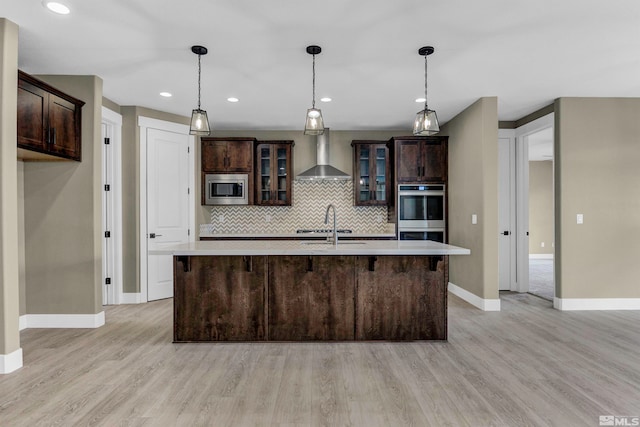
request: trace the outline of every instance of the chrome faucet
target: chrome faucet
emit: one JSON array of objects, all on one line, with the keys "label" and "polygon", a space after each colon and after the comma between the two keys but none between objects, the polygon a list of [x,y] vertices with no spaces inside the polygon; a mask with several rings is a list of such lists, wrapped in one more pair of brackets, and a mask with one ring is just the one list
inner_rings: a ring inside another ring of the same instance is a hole
[{"label": "chrome faucet", "polygon": [[[336,213],[336,209],[334,205],[333,204],[329,204],[326,210],[324,224],[328,224],[329,218],[329,211],[332,207],[333,211],[333,242],[337,247],[338,241],[337,226]],[[330,235],[329,237],[328,235],[327,240],[327,241],[331,241]]]}]

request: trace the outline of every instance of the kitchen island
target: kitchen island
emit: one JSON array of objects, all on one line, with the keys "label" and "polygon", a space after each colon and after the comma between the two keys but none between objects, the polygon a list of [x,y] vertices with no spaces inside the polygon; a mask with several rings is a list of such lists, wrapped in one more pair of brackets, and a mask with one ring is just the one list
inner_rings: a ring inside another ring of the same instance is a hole
[{"label": "kitchen island", "polygon": [[320,241],[204,241],[166,247],[153,253],[174,255],[174,342],[243,341],[384,340],[447,340],[447,293],[449,256],[470,254],[468,249],[431,241],[345,241],[335,245]]}]

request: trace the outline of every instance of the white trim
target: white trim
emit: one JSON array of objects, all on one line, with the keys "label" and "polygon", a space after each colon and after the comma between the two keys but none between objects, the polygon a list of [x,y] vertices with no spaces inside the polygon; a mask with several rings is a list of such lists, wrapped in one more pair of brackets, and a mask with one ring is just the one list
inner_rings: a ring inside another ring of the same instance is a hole
[{"label": "white trim", "polygon": [[554,254],[552,253],[550,254],[529,254],[529,259],[544,259],[553,260],[554,258]]},{"label": "white trim", "polygon": [[105,323],[105,312],[102,311],[96,314],[30,314],[26,315],[26,328],[97,328],[103,326]]},{"label": "white trim", "polygon": [[554,127],[554,113],[550,113],[515,129],[516,143],[516,221],[517,260],[516,262],[517,286],[513,291],[522,292],[528,292],[529,288],[529,237],[527,234],[529,230],[529,172],[528,149],[528,136],[541,130]]},{"label": "white trim", "polygon": [[586,310],[640,310],[640,298],[556,298],[554,300],[554,308],[563,311]]},{"label": "white trim", "polygon": [[150,118],[149,117],[139,116],[138,121],[140,141],[139,162],[140,177],[139,188],[139,215],[139,236],[140,284],[139,303],[144,303],[148,302],[148,275],[147,271],[148,267],[147,258],[148,254],[147,227],[147,129],[151,128],[189,136],[189,150],[192,155],[189,162],[189,183],[191,190],[190,194],[189,219],[189,229],[191,230],[190,241],[195,241],[197,233],[195,227],[196,222],[195,197],[195,136],[189,135],[190,127],[187,125]]},{"label": "white trim", "polygon": [[0,354],[0,374],[8,374],[15,371],[19,369],[23,366],[23,357],[22,348],[20,348],[8,354]]},{"label": "white trim", "polygon": [[[113,304],[119,304],[122,297],[123,289],[123,235],[122,231],[123,227],[122,210],[122,115],[102,106],[102,122],[111,127],[112,133],[112,140],[110,145],[112,150],[112,169],[111,184],[113,193],[112,220],[113,229],[111,237],[114,250],[112,286],[111,292]],[[106,148],[103,143],[103,150]]]},{"label": "white trim", "polygon": [[27,315],[22,315],[20,316],[19,317],[19,331],[21,331],[25,329],[27,329],[27,324],[28,322]]},{"label": "white trim", "polygon": [[469,303],[470,304],[484,311],[501,311],[501,304],[500,299],[484,299],[450,282],[448,284],[448,291]]},{"label": "white trim", "polygon": [[122,293],[121,297],[120,304],[140,304],[142,301],[141,294],[139,293]]}]

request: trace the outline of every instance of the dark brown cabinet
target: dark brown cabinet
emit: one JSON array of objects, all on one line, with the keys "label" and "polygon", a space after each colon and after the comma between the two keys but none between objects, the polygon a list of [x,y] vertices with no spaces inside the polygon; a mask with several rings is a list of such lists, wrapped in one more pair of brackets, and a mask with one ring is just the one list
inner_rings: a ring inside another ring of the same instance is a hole
[{"label": "dark brown cabinet", "polygon": [[254,200],[254,204],[259,205],[282,205],[287,206],[292,204],[292,148],[294,145],[293,141],[259,141],[256,146],[256,151],[255,186],[256,192]]},{"label": "dark brown cabinet", "polygon": [[409,136],[405,137],[396,137],[392,138],[395,151],[395,183],[430,182],[447,182],[448,174],[448,160],[447,145],[448,137],[444,136],[416,137]]},{"label": "dark brown cabinet", "polygon": [[[17,144],[18,148],[51,156],[79,161],[81,160],[81,108],[85,103],[62,92],[24,72],[19,71],[17,106]],[[28,159],[32,158],[28,152],[20,152],[22,158]],[[49,158],[36,156],[35,158]]]},{"label": "dark brown cabinet", "polygon": [[194,256],[190,257],[174,257],[174,271],[176,275],[174,282],[174,342],[225,341],[258,341],[266,339],[265,300],[267,257],[263,256],[230,257],[226,256]]},{"label": "dark brown cabinet", "polygon": [[390,172],[390,164],[388,143],[381,141],[366,141],[354,140],[351,144],[353,148],[353,167],[354,205],[360,205],[369,206],[380,205],[384,206],[388,205],[391,197]]},{"label": "dark brown cabinet", "polygon": [[268,258],[269,285],[268,294],[268,340],[285,341],[328,340],[354,340],[354,300],[355,290],[354,267],[355,257],[349,256],[277,256]]},{"label": "dark brown cabinet", "polygon": [[448,256],[405,256],[401,257],[389,256],[368,257],[360,256],[356,262],[356,327],[355,340],[424,340],[428,339],[443,340],[447,339],[447,304]]},{"label": "dark brown cabinet", "polygon": [[253,166],[253,153],[255,138],[229,137],[224,138],[212,137],[203,137],[201,140],[201,166],[202,172],[213,173],[251,173]]}]

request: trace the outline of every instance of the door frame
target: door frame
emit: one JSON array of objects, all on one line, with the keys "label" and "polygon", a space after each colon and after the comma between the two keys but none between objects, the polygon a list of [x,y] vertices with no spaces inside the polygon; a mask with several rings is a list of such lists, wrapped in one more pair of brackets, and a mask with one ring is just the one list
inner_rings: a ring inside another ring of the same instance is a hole
[{"label": "door frame", "polygon": [[[122,202],[122,163],[121,154],[122,132],[122,115],[103,106],[101,123],[107,127],[110,140],[110,145],[104,144],[104,138],[102,142],[102,159],[108,158],[106,151],[111,149],[111,163],[107,169],[102,171],[103,183],[109,183],[112,196],[112,203],[108,213],[102,197],[101,201],[103,220],[107,214],[112,218],[111,243],[110,255],[113,262],[113,268],[111,286],[104,291],[106,286],[106,278],[104,265],[102,269],[102,279],[103,295],[107,294],[108,301],[112,304],[121,304],[123,291],[123,273]],[[106,251],[105,238],[103,233],[103,251]],[[102,192],[106,191],[103,186]],[[104,264],[104,253],[102,259]]]},{"label": "door frame", "polygon": [[[528,149],[528,136],[532,134],[548,128],[554,128],[554,113],[552,112],[515,129],[516,139],[516,183],[517,187],[516,191],[517,197],[516,206],[517,238],[517,246],[516,279],[518,292],[528,292],[529,288],[529,238],[528,234],[529,222],[529,172]],[[555,205],[552,208],[555,213]]]},{"label": "door frame", "polygon": [[[499,129],[498,135],[498,139],[509,139],[509,198],[508,202],[509,208],[509,229],[510,233],[509,238],[509,262],[510,266],[509,283],[509,291],[518,291],[517,278],[517,236],[516,197],[516,133],[515,129]],[[502,233],[501,229],[497,232]],[[501,168],[503,165],[499,165]]]},{"label": "door frame", "polygon": [[195,241],[196,208],[195,203],[195,137],[189,134],[189,126],[177,123],[139,116],[138,121],[140,140],[139,165],[140,174],[139,185],[139,251],[138,255],[139,259],[140,297],[140,302],[148,303],[148,272],[147,211],[147,150],[148,146],[147,133],[148,129],[153,129],[176,133],[188,136],[188,147],[189,157],[188,161],[189,203],[188,211],[189,225],[189,242]]}]

